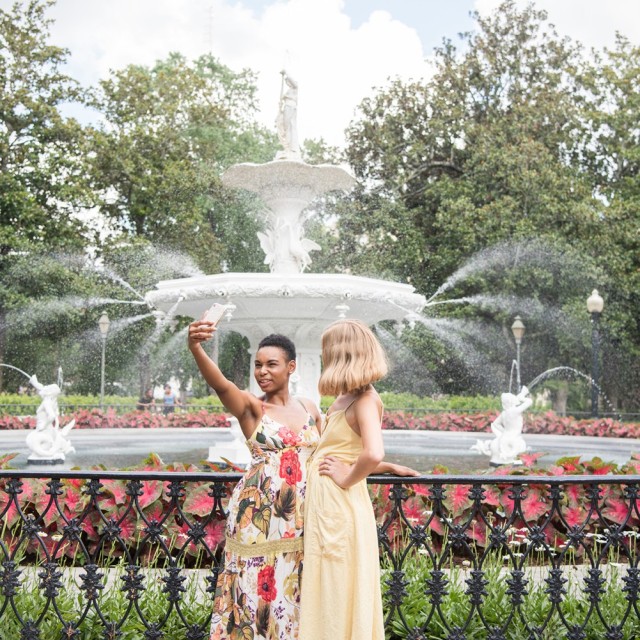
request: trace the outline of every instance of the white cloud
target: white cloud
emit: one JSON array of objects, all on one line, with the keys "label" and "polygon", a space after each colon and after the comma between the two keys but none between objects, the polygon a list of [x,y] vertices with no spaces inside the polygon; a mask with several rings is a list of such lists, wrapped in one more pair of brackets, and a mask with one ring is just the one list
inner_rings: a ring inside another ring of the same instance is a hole
[{"label": "white cloud", "polygon": [[[259,13],[246,6],[253,0],[133,0],[58,0],[50,12],[56,22],[51,29],[54,42],[71,49],[69,73],[85,84],[94,84],[112,69],[121,68],[131,63],[149,65],[177,50],[191,59],[209,50],[225,64],[236,70],[250,68],[257,72],[262,123],[274,128],[280,88],[279,70],[285,65],[300,83],[298,127],[301,139],[323,137],[331,144],[342,144],[344,130],[351,120],[359,102],[391,77],[414,78],[425,77],[430,73],[418,33],[413,27],[394,19],[384,10],[373,11],[366,21],[354,28],[344,6],[344,0],[272,0]],[[612,45],[615,30],[620,30],[636,42],[640,40],[640,3],[635,0],[537,0],[536,6],[546,9],[559,31],[592,46]],[[500,0],[474,0],[476,9],[483,15],[498,6]],[[448,33],[438,34],[455,38],[457,27],[453,24]],[[0,0],[0,7],[9,8],[14,0]],[[523,7],[529,0],[517,0]]]},{"label": "white cloud", "polygon": [[384,85],[389,77],[423,77],[427,71],[422,45],[415,29],[393,19],[387,11],[375,11],[359,28],[353,28],[341,0],[275,0],[259,14],[232,0],[112,0],[108,3],[83,0],[59,0],[51,12],[56,21],[51,31],[55,42],[71,50],[69,73],[86,84],[94,84],[109,71],[132,63],[149,65],[175,50],[192,58],[209,51],[234,70],[249,68],[257,72],[261,119],[268,127],[274,127],[280,88],[279,72],[285,65],[300,84],[298,127],[301,139],[324,137],[330,144],[342,144],[344,130],[352,118],[357,104],[372,91],[372,87]]}]

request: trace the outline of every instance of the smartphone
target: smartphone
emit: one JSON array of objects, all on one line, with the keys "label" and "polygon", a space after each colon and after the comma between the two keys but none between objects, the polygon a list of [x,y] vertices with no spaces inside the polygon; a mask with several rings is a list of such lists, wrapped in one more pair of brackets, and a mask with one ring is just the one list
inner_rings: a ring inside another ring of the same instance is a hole
[{"label": "smartphone", "polygon": [[228,309],[228,305],[214,303],[205,313],[202,319],[204,321],[213,322],[211,323],[217,324]]}]

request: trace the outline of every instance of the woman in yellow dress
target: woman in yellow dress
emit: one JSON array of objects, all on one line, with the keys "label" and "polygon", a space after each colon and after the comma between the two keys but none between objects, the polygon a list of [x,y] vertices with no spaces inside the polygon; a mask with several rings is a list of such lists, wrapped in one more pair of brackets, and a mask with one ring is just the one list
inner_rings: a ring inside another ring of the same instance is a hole
[{"label": "woman in yellow dress", "polygon": [[[302,580],[300,640],[384,640],[384,631],[376,524],[366,481],[368,475],[381,469],[384,451],[381,427],[382,403],[372,384],[386,375],[388,366],[385,353],[371,330],[361,322],[349,319],[336,322],[326,329],[322,337],[323,372],[319,384],[320,394],[338,396],[328,411],[318,446],[309,463],[305,504],[304,567]],[[417,475],[415,471],[405,468],[403,475]]]}]

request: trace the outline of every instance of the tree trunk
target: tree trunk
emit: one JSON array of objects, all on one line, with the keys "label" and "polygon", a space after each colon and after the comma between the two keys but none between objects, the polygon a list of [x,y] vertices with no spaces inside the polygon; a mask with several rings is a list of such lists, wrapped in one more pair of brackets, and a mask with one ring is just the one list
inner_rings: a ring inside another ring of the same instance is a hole
[{"label": "tree trunk", "polygon": [[[0,306],[0,363],[4,363],[5,349],[6,318],[6,312],[4,308]],[[4,392],[4,368],[0,366],[0,393]]]},{"label": "tree trunk", "polygon": [[564,382],[561,382],[558,387],[554,394],[552,407],[554,412],[558,415],[565,416],[567,411],[567,404],[568,396],[569,392],[568,383]]},{"label": "tree trunk", "polygon": [[139,356],[139,396],[143,397],[148,389],[151,388],[150,354],[146,351],[142,351]]}]

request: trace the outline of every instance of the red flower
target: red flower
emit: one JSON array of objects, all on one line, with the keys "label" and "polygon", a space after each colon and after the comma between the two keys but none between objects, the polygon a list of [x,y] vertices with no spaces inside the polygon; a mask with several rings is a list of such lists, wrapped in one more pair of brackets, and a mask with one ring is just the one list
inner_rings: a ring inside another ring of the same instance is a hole
[{"label": "red flower", "polygon": [[279,476],[285,480],[287,484],[293,486],[302,479],[302,474],[299,459],[297,453],[291,449],[283,453],[280,463]]},{"label": "red flower", "polygon": [[258,573],[258,595],[267,602],[271,602],[277,597],[277,590],[275,585],[274,568],[275,567],[267,565]]},{"label": "red flower", "polygon": [[287,446],[291,446],[296,445],[299,441],[299,435],[290,429],[286,427],[282,427],[278,430],[277,435],[281,438],[284,445]]}]

